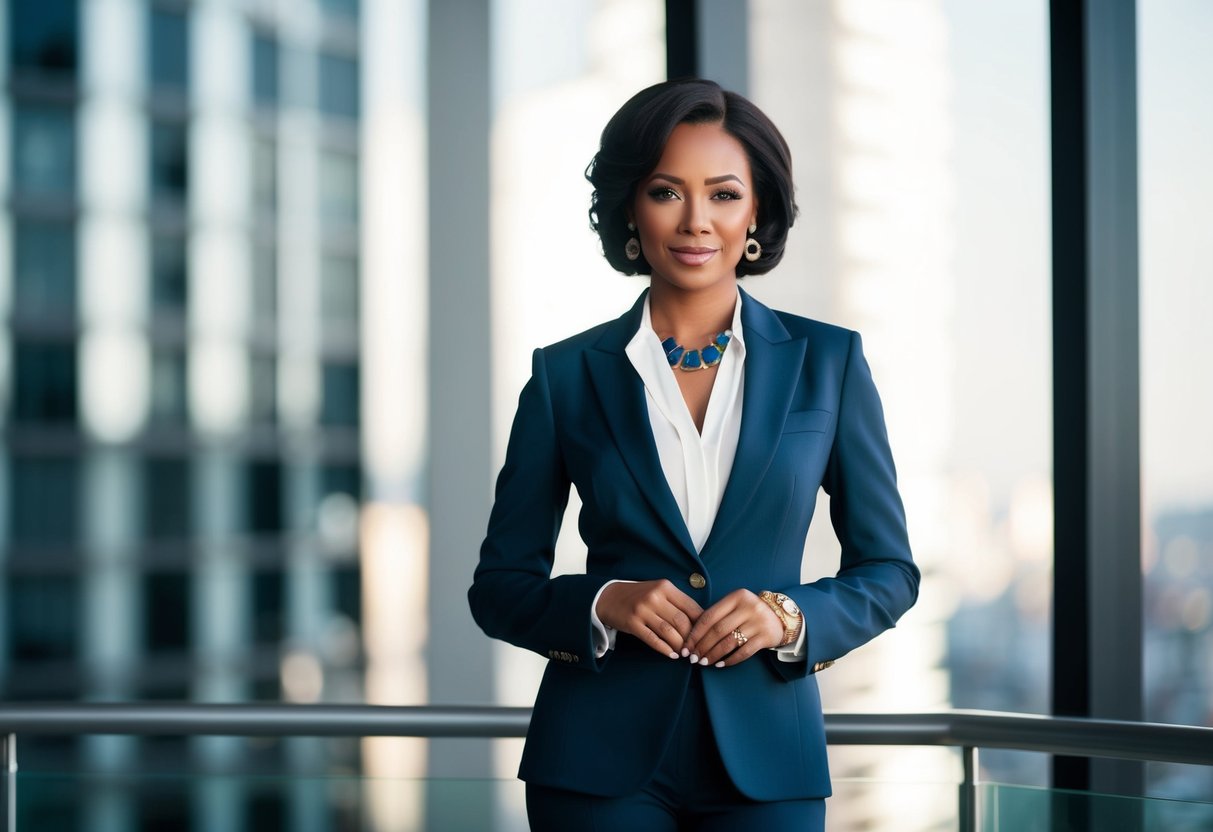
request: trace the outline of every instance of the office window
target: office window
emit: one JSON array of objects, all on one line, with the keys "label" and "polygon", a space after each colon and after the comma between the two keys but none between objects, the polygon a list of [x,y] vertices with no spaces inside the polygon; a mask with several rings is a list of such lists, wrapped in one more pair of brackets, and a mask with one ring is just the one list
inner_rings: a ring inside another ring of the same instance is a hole
[{"label": "office window", "polygon": [[276,461],[253,461],[246,466],[246,484],[247,488],[245,501],[248,531],[257,534],[272,534],[281,532],[284,527],[283,498],[283,465]]},{"label": "office window", "polygon": [[12,155],[14,193],[23,197],[73,199],[76,194],[76,143],[74,114],[70,108],[48,105],[15,104],[12,115],[13,142]]},{"label": "office window", "polygon": [[320,53],[318,57],[320,86],[319,93],[319,106],[322,113],[340,118],[357,119],[360,111],[359,92],[359,64],[355,59],[328,54]]},{"label": "office window", "polygon": [[271,222],[278,209],[278,195],[277,144],[273,139],[259,137],[254,140],[253,151],[253,175],[252,179],[253,195],[253,208],[259,219]]},{"label": "office window", "polygon": [[67,547],[77,542],[80,506],[79,463],[75,457],[41,457],[14,455],[10,463],[9,504],[9,518],[11,539],[14,546],[52,546]]},{"label": "office window", "polygon": [[11,65],[14,71],[71,80],[75,78],[78,64],[79,12],[79,0],[12,0],[8,5],[7,25]]},{"label": "office window", "polygon": [[321,266],[322,313],[326,327],[350,330],[357,327],[359,319],[359,276],[358,261],[355,256],[343,254],[327,254],[322,257]]},{"label": "office window", "polygon": [[[1213,140],[1213,107],[1206,90],[1213,64],[1207,45],[1213,30],[1213,6],[1200,0],[1143,0],[1138,5],[1138,91],[1140,267],[1141,466],[1143,515],[1143,678],[1145,719],[1154,722],[1213,726],[1213,455],[1209,451],[1209,425],[1213,423],[1213,283],[1208,278],[1213,249],[1208,220],[1213,210],[1213,174],[1204,158]],[[1147,765],[1148,792],[1154,796],[1206,802],[1213,791],[1213,769],[1155,764]]]},{"label": "office window", "polygon": [[16,661],[35,662],[73,659],[77,656],[80,603],[77,578],[67,576],[16,575],[10,577],[8,583],[8,627],[12,656]]},{"label": "office window", "polygon": [[334,568],[331,572],[333,604],[336,612],[346,617],[356,624],[361,621],[362,609],[361,573],[358,563],[354,563]]},{"label": "office window", "polygon": [[185,122],[158,120],[151,123],[151,169],[150,178],[152,201],[170,204],[184,209],[187,200],[189,179],[188,172],[188,126]]},{"label": "office window", "polygon": [[151,243],[152,249],[151,301],[153,314],[165,312],[185,316],[188,297],[188,261],[186,236],[181,233],[153,232]]},{"label": "office window", "polygon": [[152,361],[152,379],[150,418],[152,423],[161,426],[182,426],[187,422],[188,414],[187,358],[183,347],[158,347],[153,350]]},{"label": "office window", "polygon": [[151,540],[168,539],[185,541],[192,533],[191,513],[191,467],[188,459],[178,458],[151,458],[144,461],[144,535]]},{"label": "office window", "polygon": [[357,427],[360,419],[359,384],[358,365],[327,363],[322,368],[323,390],[322,411],[321,420],[323,425],[333,427]]},{"label": "office window", "polygon": [[14,255],[15,309],[19,316],[32,319],[74,318],[76,313],[76,229],[73,223],[65,222],[16,219],[14,223],[15,237]]},{"label": "office window", "polygon": [[357,464],[343,464],[331,463],[321,467],[321,490],[322,498],[335,494],[349,496],[356,501],[361,500],[363,491],[362,482],[362,470]]},{"label": "office window", "polygon": [[154,572],[145,575],[143,581],[143,643],[148,653],[179,652],[187,650],[190,645],[190,582],[188,574],[179,572]]},{"label": "office window", "polygon": [[75,423],[77,419],[77,355],[75,343],[16,342],[14,353],[15,377],[13,411],[14,421],[32,424],[64,424]]},{"label": "office window", "polygon": [[254,321],[261,323],[274,320],[276,316],[278,291],[277,284],[277,248],[272,239],[257,238],[253,242],[252,289],[252,313]]},{"label": "office window", "polygon": [[149,71],[149,87],[155,92],[170,92],[182,95],[188,95],[190,75],[189,22],[186,13],[153,8],[150,12],[148,65]]},{"label": "office window", "polygon": [[281,570],[272,568],[253,571],[250,577],[252,586],[249,598],[251,604],[250,617],[252,624],[252,633],[254,642],[261,645],[275,646],[281,642],[284,636],[285,594],[285,576]]},{"label": "office window", "polygon": [[274,355],[253,354],[250,359],[249,420],[254,425],[266,426],[274,424],[277,417],[277,361]]},{"label": "office window", "polygon": [[329,15],[337,17],[354,18],[358,15],[359,9],[359,0],[318,0],[319,4],[324,12]]},{"label": "office window", "polygon": [[359,215],[358,206],[359,192],[357,156],[352,153],[334,150],[323,150],[320,157],[320,210],[322,222],[348,226],[357,224]]},{"label": "office window", "polygon": [[252,75],[253,91],[252,98],[255,105],[274,108],[279,102],[279,66],[280,52],[277,40],[270,36],[262,33],[254,33],[252,43],[252,57],[253,67]]}]

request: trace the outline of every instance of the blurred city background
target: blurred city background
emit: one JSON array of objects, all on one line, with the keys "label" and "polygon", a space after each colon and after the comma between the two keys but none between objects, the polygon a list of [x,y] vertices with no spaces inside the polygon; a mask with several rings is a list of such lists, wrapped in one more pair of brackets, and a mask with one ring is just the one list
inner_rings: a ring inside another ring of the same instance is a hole
[{"label": "blurred city background", "polygon": [[[530,705],[545,659],[483,638],[464,600],[530,351],[623,312],[645,283],[610,271],[588,226],[585,169],[606,119],[635,91],[666,76],[666,3],[647,0],[7,0],[0,7],[0,411],[0,697],[4,700],[159,700]],[[1052,595],[1050,201],[1047,3],[941,0],[731,3],[744,26],[712,35],[731,85],[764,107],[791,143],[801,212],[780,269],[743,285],[766,304],[860,330],[881,391],[923,583],[921,601],[898,627],[820,676],[826,708],[849,711],[972,708],[1048,713]],[[1213,171],[1203,159],[1212,142],[1213,6],[1201,0],[1138,2],[1144,629],[1147,720],[1213,726],[1213,274]],[[382,818],[422,818],[438,793],[421,778],[513,778],[522,741],[151,739],[102,737],[25,740],[22,767],[31,770],[313,772],[405,778],[414,786],[372,800]],[[834,776],[871,779],[870,799],[830,807],[833,829],[946,829],[953,811],[912,790],[884,800],[878,782],[955,781],[960,763],[944,750],[838,749]],[[142,813],[168,828],[271,829],[276,818],[313,818],[288,828],[342,829],[342,802],[237,783],[214,800],[109,810],[116,824]],[[1161,765],[1148,768],[1150,794],[1209,800],[1211,773]],[[1030,785],[1048,781],[1043,755],[985,753],[982,778]],[[806,579],[834,570],[838,547],[821,510],[806,547]],[[484,810],[503,829],[519,828],[521,791],[503,787]],[[574,493],[559,547],[557,570],[581,569]],[[84,803],[46,807],[49,828],[84,828]]]}]

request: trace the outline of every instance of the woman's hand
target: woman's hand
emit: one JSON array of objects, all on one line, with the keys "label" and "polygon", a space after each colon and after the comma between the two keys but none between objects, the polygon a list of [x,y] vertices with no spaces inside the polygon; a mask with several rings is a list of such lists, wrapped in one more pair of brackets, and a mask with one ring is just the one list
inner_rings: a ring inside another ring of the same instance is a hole
[{"label": "woman's hand", "polygon": [[678,658],[686,637],[703,611],[697,603],[666,579],[638,582],[619,582],[608,585],[601,594],[595,611],[603,624],[636,637],[655,650],[674,659]]},{"label": "woman's hand", "polygon": [[[685,642],[684,651],[692,661],[702,665],[731,666],[746,660],[762,649],[780,646],[785,634],[783,623],[766,602],[748,589],[737,589],[722,598],[699,617]],[[736,630],[745,636],[744,643],[733,634]]]}]

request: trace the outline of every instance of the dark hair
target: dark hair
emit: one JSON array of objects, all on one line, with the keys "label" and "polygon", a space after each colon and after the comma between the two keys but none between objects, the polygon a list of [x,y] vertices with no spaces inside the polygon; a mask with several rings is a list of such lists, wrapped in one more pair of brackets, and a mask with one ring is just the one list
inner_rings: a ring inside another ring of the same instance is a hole
[{"label": "dark hair", "polygon": [[623,274],[651,274],[651,267],[642,253],[637,260],[628,260],[623,249],[632,232],[627,229],[627,214],[640,181],[655,169],[671,132],[679,123],[718,124],[741,143],[748,157],[758,204],[758,228],[752,236],[762,245],[762,256],[753,263],[743,258],[738,263],[737,276],[766,273],[781,261],[789,229],[797,216],[788,144],[770,119],[745,97],[722,89],[716,82],[699,79],[677,79],[656,84],[637,93],[618,110],[603,130],[599,149],[584,173],[594,189],[589,210],[590,225],[599,235],[607,261]]}]

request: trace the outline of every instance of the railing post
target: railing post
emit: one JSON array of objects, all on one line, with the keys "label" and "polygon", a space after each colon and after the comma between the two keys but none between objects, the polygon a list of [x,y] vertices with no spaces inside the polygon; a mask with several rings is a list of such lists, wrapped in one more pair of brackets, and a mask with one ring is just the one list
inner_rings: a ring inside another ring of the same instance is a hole
[{"label": "railing post", "polygon": [[17,832],[17,797],[16,793],[17,751],[16,733],[0,734],[0,762],[3,766],[3,784],[5,820],[4,827],[4,832]]},{"label": "railing post", "polygon": [[978,749],[974,746],[962,746],[963,779],[960,787],[959,804],[959,829],[963,832],[978,832],[979,825],[977,799],[978,759]]}]

